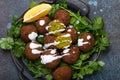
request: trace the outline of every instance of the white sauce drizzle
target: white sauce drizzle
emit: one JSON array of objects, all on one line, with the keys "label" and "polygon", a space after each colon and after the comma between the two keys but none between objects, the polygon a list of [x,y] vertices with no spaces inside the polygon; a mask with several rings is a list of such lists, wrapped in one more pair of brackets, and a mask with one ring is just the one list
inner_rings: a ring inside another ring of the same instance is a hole
[{"label": "white sauce drizzle", "polygon": [[60,56],[52,55],[41,55],[41,62],[42,64],[46,64],[54,61],[55,60],[59,59],[67,55],[68,55],[70,54],[65,54]]},{"label": "white sauce drizzle", "polygon": [[51,54],[55,54],[56,53],[56,49],[51,49],[50,55]]},{"label": "white sauce drizzle", "polygon": [[40,20],[39,23],[40,26],[43,26],[45,24],[45,20]]},{"label": "white sauce drizzle", "polygon": [[69,25],[69,28],[73,28],[73,25]]},{"label": "white sauce drizzle", "polygon": [[69,52],[71,50],[67,48],[63,50],[64,55],[65,54]]},{"label": "white sauce drizzle", "polygon": [[36,49],[32,49],[32,53],[35,54],[40,54],[44,51],[42,51]]},{"label": "white sauce drizzle", "polygon": [[57,42],[55,41],[52,43],[44,44],[44,47],[47,48],[53,45],[54,46],[55,46],[61,42]]},{"label": "white sauce drizzle", "polygon": [[89,44],[89,42],[84,42],[83,43],[84,39],[78,39],[78,46],[83,46],[85,44]]},{"label": "white sauce drizzle", "polygon": [[38,48],[43,46],[40,44],[30,43],[30,48],[33,49]]},{"label": "white sauce drizzle", "polygon": [[80,32],[76,32],[79,34],[80,34]]},{"label": "white sauce drizzle", "polygon": [[40,44],[30,43],[30,49],[32,49],[32,54],[40,54],[44,51],[42,51],[35,49],[43,46]]},{"label": "white sauce drizzle", "polygon": [[69,29],[66,31],[70,32],[73,30]]},{"label": "white sauce drizzle", "polygon": [[[61,22],[58,20],[54,20],[54,22]],[[62,23],[59,24],[63,26],[66,27],[63,23]]]},{"label": "white sauce drizzle", "polygon": [[88,34],[87,39],[90,40],[91,38],[90,34],[89,36]]},{"label": "white sauce drizzle", "polygon": [[52,31],[47,34],[54,34],[60,32],[62,32],[66,29],[61,29],[53,31]]},{"label": "white sauce drizzle", "polygon": [[35,41],[37,36],[39,35],[35,32],[33,32],[29,34],[28,37],[31,41]]},{"label": "white sauce drizzle", "polygon": [[40,37],[44,37],[44,35],[39,35],[38,38]]},{"label": "white sauce drizzle", "polygon": [[62,37],[70,37],[72,35],[68,34],[64,34],[66,35],[62,35]]},{"label": "white sauce drizzle", "polygon": [[63,47],[66,49],[66,48],[70,47],[70,45],[68,46]]},{"label": "white sauce drizzle", "polygon": [[50,26],[46,26],[45,28],[48,32],[48,30]]},{"label": "white sauce drizzle", "polygon": [[46,64],[51,62],[60,58],[62,58],[62,56],[49,55],[41,55],[41,62],[42,64]]}]

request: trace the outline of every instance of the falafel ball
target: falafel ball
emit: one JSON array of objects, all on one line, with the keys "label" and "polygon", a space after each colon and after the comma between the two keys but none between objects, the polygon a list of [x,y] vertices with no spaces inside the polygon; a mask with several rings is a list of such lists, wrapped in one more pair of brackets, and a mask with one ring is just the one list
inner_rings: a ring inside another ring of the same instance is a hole
[{"label": "falafel ball", "polygon": [[47,26],[51,20],[49,17],[45,16],[41,18],[39,18],[41,19],[36,22],[36,27],[39,33],[44,35],[45,34],[48,32],[46,29]]},{"label": "falafel ball", "polygon": [[94,45],[95,41],[94,37],[91,33],[85,32],[80,36],[79,40],[78,38],[78,43],[79,49],[83,51],[83,52],[87,52],[87,51],[91,50]]},{"label": "falafel ball", "polygon": [[42,64],[44,64],[44,66],[50,69],[56,68],[59,64],[61,59],[58,57],[57,56],[59,55],[55,49],[49,49],[45,51],[44,51],[42,55],[41,56],[42,61],[41,59]]},{"label": "falafel ball", "polygon": [[63,57],[63,61],[69,64],[73,64],[78,60],[80,53],[79,47],[75,46],[71,46],[70,48],[63,50],[63,54],[70,54]]},{"label": "falafel ball", "polygon": [[57,36],[56,40],[55,40],[57,44],[56,45],[57,49],[64,49],[70,47],[72,42],[71,35],[68,33],[64,33],[62,34],[58,36]]},{"label": "falafel ball", "polygon": [[37,36],[37,30],[35,26],[31,25],[25,25],[27,26],[23,26],[20,31],[20,35],[23,41],[28,42],[32,41],[31,40],[29,37],[29,33],[30,35],[33,31],[35,34],[34,38],[38,37]]},{"label": "falafel ball", "polygon": [[78,35],[77,30],[73,28],[67,27],[65,31],[65,32],[70,34],[71,35],[72,43],[76,43],[78,39]]},{"label": "falafel ball", "polygon": [[54,17],[54,19],[58,20],[63,23],[67,26],[69,24],[70,20],[70,16],[69,12],[63,9],[60,9],[56,11]]},{"label": "falafel ball", "polygon": [[47,28],[46,29],[50,32],[47,34],[53,34],[58,35],[62,32],[66,30],[65,29],[66,26],[58,20],[54,20],[50,22]]},{"label": "falafel ball", "polygon": [[57,36],[50,34],[52,35],[46,35],[43,40],[45,47],[46,48],[48,48],[52,49],[56,48],[56,45],[54,44],[56,37]]},{"label": "falafel ball", "polygon": [[28,59],[33,60],[38,59],[40,56],[42,52],[42,45],[37,42],[31,42],[27,43],[27,44],[25,48],[25,54]]},{"label": "falafel ball", "polygon": [[62,66],[58,68],[53,72],[53,76],[54,80],[71,80],[72,75],[72,71],[70,67],[68,66]]}]

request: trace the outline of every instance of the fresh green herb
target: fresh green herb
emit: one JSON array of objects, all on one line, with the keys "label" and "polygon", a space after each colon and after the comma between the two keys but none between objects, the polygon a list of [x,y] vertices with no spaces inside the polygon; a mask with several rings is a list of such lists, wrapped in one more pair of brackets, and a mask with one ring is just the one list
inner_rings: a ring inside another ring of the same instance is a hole
[{"label": "fresh green herb", "polygon": [[30,4],[30,8],[32,8],[37,5],[37,4],[38,3],[33,0],[31,0]]},{"label": "fresh green herb", "polygon": [[62,2],[58,4],[52,4],[52,9],[49,13],[48,15],[52,20],[54,16],[54,15],[57,10],[61,9],[61,7],[64,7],[66,10],[67,8],[66,0],[62,0]]},{"label": "fresh green herb", "polygon": [[25,25],[22,20],[21,18],[17,24],[16,21],[18,17],[19,16],[13,16],[12,22],[12,26],[8,31],[8,35],[13,37],[14,38],[19,38],[20,36],[20,30],[23,25]]},{"label": "fresh green herb", "polygon": [[0,41],[0,48],[5,49],[3,50],[8,50],[12,49],[13,44],[14,46],[14,42],[13,38],[9,37],[5,37],[7,38],[1,38]]},{"label": "fresh green herb", "polygon": [[100,17],[96,17],[98,18],[94,18],[93,23],[94,21],[93,28],[94,30],[103,29],[104,23],[103,24],[103,19]]},{"label": "fresh green herb", "polygon": [[18,56],[18,58],[23,56],[24,55],[25,43],[20,39],[15,39],[15,40],[12,52],[17,58]]},{"label": "fresh green herb", "polygon": [[42,65],[39,59],[37,60],[30,60],[26,58],[24,58],[24,60],[27,64],[28,68],[35,76],[35,78],[41,77],[46,75],[45,79],[46,77],[46,80],[52,80],[51,70],[44,67],[43,64]]},{"label": "fresh green herb", "polygon": [[38,42],[43,44],[43,37],[38,37],[37,40]]},{"label": "fresh green herb", "polygon": [[45,76],[46,80],[53,80],[53,78],[51,74],[49,74]]}]

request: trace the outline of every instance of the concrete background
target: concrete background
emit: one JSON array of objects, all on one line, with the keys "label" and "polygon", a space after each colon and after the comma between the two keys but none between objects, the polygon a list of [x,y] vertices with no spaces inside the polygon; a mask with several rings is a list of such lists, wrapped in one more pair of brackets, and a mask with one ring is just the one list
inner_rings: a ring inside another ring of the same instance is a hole
[{"label": "concrete background", "polygon": [[[91,18],[95,17],[96,16],[102,16],[104,20],[105,24],[105,30],[106,30],[108,34],[108,38],[110,39],[111,46],[106,52],[102,53],[102,54],[99,59],[104,61],[106,64],[102,72],[96,72],[92,75],[85,77],[85,80],[120,80],[120,0],[83,0],[85,1],[89,4],[91,5],[91,10],[90,14]],[[29,4],[30,0],[0,0],[0,38],[5,37],[7,33],[7,27],[6,29],[7,23],[11,22],[12,16],[13,15],[21,15],[24,10],[29,7]],[[9,51],[4,51],[0,49],[0,80],[19,80],[18,75],[18,71],[11,58],[10,53]],[[67,1],[77,2],[79,1],[77,0],[69,0]],[[78,2],[77,4],[79,6]]]}]

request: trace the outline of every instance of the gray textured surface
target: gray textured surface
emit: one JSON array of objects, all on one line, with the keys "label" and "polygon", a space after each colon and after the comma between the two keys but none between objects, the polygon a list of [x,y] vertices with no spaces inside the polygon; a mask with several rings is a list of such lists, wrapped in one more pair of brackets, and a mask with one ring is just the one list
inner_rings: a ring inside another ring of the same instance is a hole
[{"label": "gray textured surface", "polygon": [[[109,51],[104,52],[100,57],[100,61],[101,60],[105,61],[106,65],[105,64],[104,68],[102,72],[96,72],[92,75],[86,77],[85,80],[120,80],[120,46],[120,0],[84,0],[90,4],[91,4],[91,11],[90,15],[92,19],[95,16],[102,16],[104,18],[105,24],[105,29],[108,33],[108,36],[110,40],[111,46],[108,50]],[[29,5],[29,0],[0,0],[0,38],[3,37],[5,37],[7,32],[6,26],[8,22],[11,22],[11,19],[12,15],[18,15],[22,14],[22,13]],[[7,52],[0,49],[0,80],[19,80],[18,77],[18,73],[17,69],[12,61],[8,50]],[[79,0],[72,0],[73,2],[77,2]],[[92,1],[92,3],[90,2]]]}]

